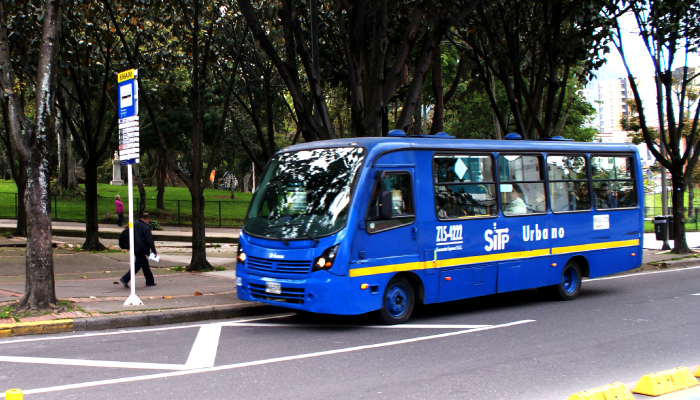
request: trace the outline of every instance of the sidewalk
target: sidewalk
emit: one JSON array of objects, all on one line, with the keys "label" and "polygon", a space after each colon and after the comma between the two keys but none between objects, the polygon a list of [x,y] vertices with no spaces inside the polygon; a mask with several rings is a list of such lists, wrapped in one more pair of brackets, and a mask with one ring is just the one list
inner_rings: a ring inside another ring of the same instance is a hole
[{"label": "sidewalk", "polygon": [[[154,240],[161,241],[191,242],[192,231],[190,226],[174,226],[164,225],[162,231],[152,231]],[[237,243],[240,230],[236,228],[216,227],[206,227],[207,243]],[[54,236],[67,237],[85,237],[85,223],[79,222],[66,222],[54,221],[52,224]],[[109,239],[118,239],[119,235],[125,228],[119,227],[115,224],[102,224],[99,225],[99,234],[100,238]],[[16,226],[16,220],[6,219],[0,219],[0,234],[11,233]]]},{"label": "sidewalk", "polygon": [[[96,253],[77,251],[75,246],[83,241],[76,232],[84,232],[84,224],[55,222],[54,231],[73,230],[70,236],[55,236],[54,263],[56,293],[59,300],[70,301],[76,310],[14,320],[0,317],[0,337],[14,335],[65,331],[106,329],[205,320],[266,313],[285,312],[281,308],[242,301],[236,297],[235,272],[237,246],[223,240],[237,240],[240,230],[221,228],[207,229],[207,252],[209,263],[221,271],[190,273],[181,270],[189,263],[191,255],[189,241],[192,233],[181,227],[165,227],[164,231],[154,232],[161,262],[151,264],[157,286],[145,288],[145,280],[140,272],[136,277],[136,293],[143,302],[143,306],[123,306],[131,292],[119,283],[119,278],[128,271],[129,254],[118,249],[116,237],[122,229],[112,225],[100,226],[100,233],[116,234],[114,239],[102,238],[101,242],[110,248],[109,252]],[[24,294],[26,240],[21,238],[0,240],[0,308],[17,301]],[[660,252],[661,243],[653,239],[653,234],[645,234],[643,259],[645,263],[659,263],[634,271],[700,265],[700,258],[684,258]],[[687,239],[691,247],[700,247],[700,232],[690,232]],[[0,228],[14,225],[14,221],[0,220]]]}]

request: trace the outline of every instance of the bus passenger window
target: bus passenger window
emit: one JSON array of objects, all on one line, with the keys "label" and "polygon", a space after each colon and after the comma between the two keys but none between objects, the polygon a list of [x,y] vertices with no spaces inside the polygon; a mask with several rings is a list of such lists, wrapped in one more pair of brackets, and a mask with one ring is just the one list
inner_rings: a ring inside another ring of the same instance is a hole
[{"label": "bus passenger window", "polygon": [[[396,173],[385,173],[383,182],[378,179],[373,189],[367,215],[367,231],[371,233],[385,230],[413,223],[415,219],[414,215],[411,179],[411,175],[406,172],[400,172]],[[387,219],[382,218],[380,212],[380,198],[382,191],[391,191],[391,218]]]},{"label": "bus passenger window", "polygon": [[591,162],[593,173],[593,203],[597,209],[609,209],[637,207],[637,194],[634,179],[632,175],[633,163],[632,157],[595,157],[591,157]]},{"label": "bus passenger window", "polygon": [[500,155],[498,159],[499,167],[501,201],[504,215],[515,215],[539,213],[546,213],[546,203],[543,176],[541,166],[541,157],[526,155]]},{"label": "bus passenger window", "polygon": [[492,157],[487,155],[436,155],[433,160],[435,211],[438,219],[448,219],[493,216],[497,214],[497,207],[495,195],[495,186]]},{"label": "bus passenger window", "polygon": [[579,211],[590,209],[590,195],[588,185],[588,178],[586,164],[586,160],[584,156],[563,156],[551,155],[547,157],[547,167],[550,184],[550,199],[551,207],[553,212]]}]

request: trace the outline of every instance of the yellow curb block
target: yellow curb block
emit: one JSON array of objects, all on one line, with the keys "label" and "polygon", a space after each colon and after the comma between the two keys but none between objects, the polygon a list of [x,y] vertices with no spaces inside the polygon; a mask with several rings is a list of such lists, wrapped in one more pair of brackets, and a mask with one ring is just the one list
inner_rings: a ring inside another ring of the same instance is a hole
[{"label": "yellow curb block", "polygon": [[6,400],[23,400],[23,392],[19,389],[8,389],[5,394]]},{"label": "yellow curb block", "polygon": [[618,382],[585,391],[584,391],[571,395],[567,400],[635,400],[632,394],[624,384]]},{"label": "yellow curb block", "polygon": [[681,367],[655,373],[644,375],[632,390],[635,393],[651,396],[658,396],[694,386],[700,384],[696,378],[692,374],[691,370],[686,367]]},{"label": "yellow curb block", "polygon": [[25,335],[45,334],[65,332],[73,331],[73,319],[58,319],[56,320],[30,322],[22,322],[10,324],[0,324],[0,338],[7,337]]}]

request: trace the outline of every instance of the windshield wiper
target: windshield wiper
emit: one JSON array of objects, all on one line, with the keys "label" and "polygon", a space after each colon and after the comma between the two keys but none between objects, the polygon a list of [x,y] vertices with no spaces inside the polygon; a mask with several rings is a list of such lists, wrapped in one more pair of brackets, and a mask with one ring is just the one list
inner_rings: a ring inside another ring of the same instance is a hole
[{"label": "windshield wiper", "polygon": [[289,246],[289,244],[288,240],[283,237],[283,233],[280,232],[280,235],[275,237],[280,240],[285,246]]},{"label": "windshield wiper", "polygon": [[312,240],[314,241],[314,248],[319,242],[319,240],[310,234],[309,233],[305,233],[307,234],[301,236],[302,238],[307,237]]}]

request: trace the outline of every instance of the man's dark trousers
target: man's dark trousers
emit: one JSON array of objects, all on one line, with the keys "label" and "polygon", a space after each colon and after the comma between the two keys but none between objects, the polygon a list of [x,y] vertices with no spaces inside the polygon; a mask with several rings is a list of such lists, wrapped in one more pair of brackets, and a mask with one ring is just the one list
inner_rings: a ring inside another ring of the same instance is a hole
[{"label": "man's dark trousers", "polygon": [[[135,269],[134,276],[143,268],[143,273],[146,279],[146,285],[150,285],[154,284],[154,277],[150,269],[148,261],[148,256],[142,255],[135,255]],[[125,282],[129,284],[131,276],[130,270],[120,279]]]}]

